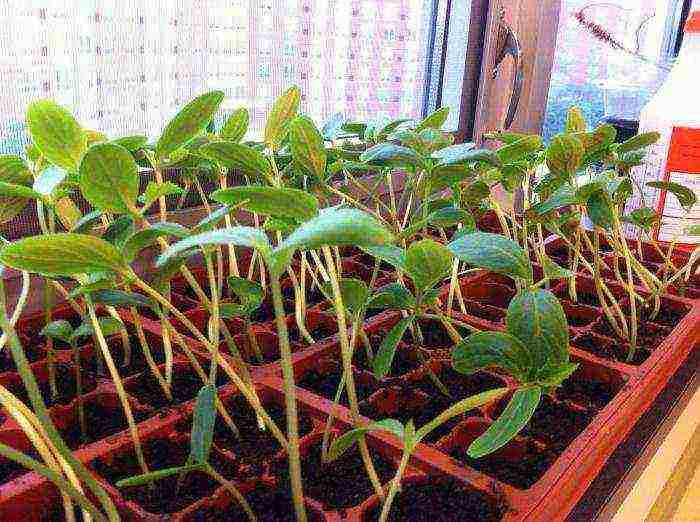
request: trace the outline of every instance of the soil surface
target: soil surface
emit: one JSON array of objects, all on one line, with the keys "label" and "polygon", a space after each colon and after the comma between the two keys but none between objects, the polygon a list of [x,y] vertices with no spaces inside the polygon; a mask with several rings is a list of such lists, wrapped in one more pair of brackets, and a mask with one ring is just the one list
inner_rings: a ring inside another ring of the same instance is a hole
[{"label": "soil surface", "polygon": [[[436,522],[440,521],[481,522],[501,521],[505,510],[498,498],[489,495],[483,492],[467,488],[455,481],[446,480],[442,482],[431,482],[419,485],[404,485],[402,491],[397,494],[388,517],[390,522]],[[372,522],[377,520],[381,511],[381,505],[365,514],[363,522]]]},{"label": "soil surface", "polygon": [[[239,465],[242,478],[257,477],[262,475],[268,467],[270,460],[281,448],[278,442],[268,429],[260,430],[258,426],[256,415],[245,399],[241,397],[236,397],[226,402],[227,410],[232,413],[232,418],[240,433],[240,438],[236,439],[228,427],[218,415],[215,427],[214,442],[218,447],[231,452]],[[286,433],[286,416],[282,407],[274,403],[264,403],[265,409],[283,433]],[[313,428],[313,423],[309,417],[299,411],[299,428],[300,436],[308,434]],[[182,432],[189,432],[191,421],[183,428]]]},{"label": "soil surface", "polygon": [[[65,428],[59,431],[70,448],[74,449],[112,435],[129,428],[123,410],[120,405],[110,406],[100,404],[99,398],[94,398],[84,404],[86,423],[86,432],[84,438],[81,432],[77,414],[77,403],[75,407],[75,419]],[[146,418],[147,414],[132,408],[132,412],[137,423]]]},{"label": "soil surface", "polygon": [[651,354],[651,352],[643,347],[638,347],[632,361],[627,361],[628,346],[624,343],[605,340],[590,334],[586,334],[574,340],[573,345],[585,351],[602,358],[614,361],[622,362],[633,365],[640,365],[646,361]]},{"label": "soil surface", "polygon": [[[350,449],[333,462],[325,464],[321,462],[321,448],[319,443],[310,447],[306,452],[302,451],[302,475],[304,479],[304,492],[305,496],[312,498],[323,504],[325,510],[341,510],[358,505],[374,493],[374,488],[369,480],[357,446]],[[387,460],[375,451],[370,450],[373,462],[381,483],[385,483],[392,478],[396,470],[395,464]],[[282,484],[288,484],[287,464],[285,460],[275,464],[275,470]]]},{"label": "soil surface", "polygon": [[[298,380],[297,385],[315,393],[332,401],[334,400],[339,385],[341,380],[342,372],[341,367],[321,373],[315,369],[305,374],[302,378]],[[379,389],[379,385],[374,382],[369,382],[365,379],[360,379],[355,373],[355,388],[359,402],[366,399],[373,393]],[[340,403],[346,406],[348,405],[347,393],[345,390],[341,396]]]},{"label": "soil surface", "polygon": [[[284,488],[273,488],[260,484],[244,495],[249,504],[255,513],[258,522],[296,522],[292,499],[289,490]],[[248,518],[239,503],[232,499],[224,508],[217,506],[204,506],[192,514],[191,521],[196,522],[209,522],[217,520],[244,521]],[[307,507],[307,519],[311,522],[322,522],[322,516]]]},{"label": "soil surface", "polygon": [[[197,500],[210,494],[218,487],[218,483],[202,472],[191,472],[186,474],[178,486],[178,475],[154,482],[153,487],[143,486],[124,488],[120,490],[123,496],[128,500],[134,501],[148,512],[160,514],[174,513],[193,503]],[[143,444],[145,458],[151,470],[158,470],[180,465],[185,463],[189,446],[186,442],[178,443],[165,439],[154,439]],[[132,451],[117,457],[109,464],[100,460],[96,461],[95,466],[96,471],[113,484],[124,478],[139,474],[141,470]],[[210,456],[210,464],[226,478],[231,479],[232,466],[228,460],[214,452]]]},{"label": "soil surface", "polygon": [[542,447],[535,444],[531,441],[522,442],[524,451],[516,456],[504,455],[504,452],[498,452],[476,459],[467,456],[467,447],[456,446],[450,449],[449,455],[459,461],[483,473],[519,489],[529,489],[540,479],[562,453],[551,447]]}]

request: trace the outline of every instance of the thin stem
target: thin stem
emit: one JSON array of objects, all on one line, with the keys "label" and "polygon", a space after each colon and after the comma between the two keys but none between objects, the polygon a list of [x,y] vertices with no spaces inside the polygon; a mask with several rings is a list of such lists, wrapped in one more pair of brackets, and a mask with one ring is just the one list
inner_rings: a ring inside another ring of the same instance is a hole
[{"label": "thin stem", "polygon": [[287,424],[287,449],[289,470],[292,492],[296,515],[298,522],[306,522],[307,518],[303,495],[303,491],[299,445],[298,422],[294,372],[286,322],[282,299],[282,295],[278,275],[270,273],[270,280],[280,351],[280,363],[282,368]]},{"label": "thin stem", "polygon": [[[342,295],[335,270],[335,265],[331,251],[329,247],[325,246],[322,249],[326,263],[334,296],[334,303],[341,347],[341,354],[343,366],[343,371],[346,376],[346,389],[350,408],[351,418],[354,426],[358,426],[360,420],[358,402],[352,369],[352,349],[347,335],[346,314],[342,299]],[[383,498],[383,491],[364,437],[359,440],[360,451],[368,476],[379,496]]]},{"label": "thin stem", "polygon": [[400,488],[401,484],[401,480],[410,459],[411,451],[409,448],[404,447],[403,454],[396,473],[391,483],[386,499],[383,504],[381,513],[379,518],[379,522],[386,522],[394,499]]},{"label": "thin stem", "polygon": [[143,473],[148,473],[149,469],[145,460],[136,423],[129,403],[127,395],[115,364],[113,360],[89,295],[85,295],[85,299],[89,316],[104,360],[106,364],[122,406],[128,424],[131,437],[134,443],[136,456]]}]

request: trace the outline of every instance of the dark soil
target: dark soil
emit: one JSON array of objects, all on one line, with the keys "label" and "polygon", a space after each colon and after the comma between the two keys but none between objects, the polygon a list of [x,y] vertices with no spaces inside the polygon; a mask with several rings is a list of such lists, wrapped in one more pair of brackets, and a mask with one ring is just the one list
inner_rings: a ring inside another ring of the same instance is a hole
[{"label": "dark soil", "polygon": [[[419,325],[423,336],[423,346],[429,348],[445,348],[455,345],[440,322],[432,321],[419,321]],[[406,342],[413,342],[413,337],[408,329],[403,339]]]},{"label": "dark soil", "polygon": [[[0,485],[9,482],[22,475],[29,472],[28,469],[4,457],[0,457]],[[24,454],[34,458],[39,458],[37,453],[33,448],[29,451],[23,451]]]},{"label": "dark soil", "polygon": [[[108,406],[101,404],[97,398],[84,403],[86,422],[86,433],[84,439],[81,433],[77,413],[77,403],[75,407],[75,419],[65,428],[60,431],[63,438],[70,448],[74,449],[101,439],[127,429],[128,425],[123,410],[120,406]],[[131,408],[136,422],[139,422],[147,417],[145,413]]]},{"label": "dark soil", "polygon": [[[269,460],[281,447],[275,438],[268,429],[260,430],[254,412],[245,399],[241,397],[236,397],[226,402],[226,407],[240,432],[240,438],[237,440],[221,418],[217,417],[215,428],[214,442],[219,447],[233,453],[238,464],[243,467],[239,471],[245,479],[251,476],[260,476],[265,470]],[[264,408],[282,432],[286,433],[286,416],[282,407],[274,403],[266,403]],[[299,411],[299,428],[300,436],[307,434],[313,429],[313,423],[309,417]],[[190,431],[189,424],[183,431]]]},{"label": "dark soil", "polygon": [[[64,363],[56,363],[56,381],[57,395],[53,397],[50,390],[50,386],[48,380],[48,375],[46,381],[38,383],[41,394],[47,407],[49,407],[60,404],[63,405],[68,404],[76,398],[77,389],[75,375],[75,371],[72,365]],[[82,389],[84,395],[95,389],[97,384],[96,380],[92,374],[83,370],[82,375]],[[30,405],[29,395],[21,382],[18,386],[9,388],[25,405]]]},{"label": "dark soil", "polygon": [[[179,404],[194,399],[199,391],[204,385],[201,379],[194,371],[189,368],[185,369],[175,366],[173,370],[173,375],[171,389],[173,399],[172,403],[168,400],[162,388],[155,377],[149,370],[136,380],[127,385],[127,391],[143,403],[158,409],[175,404]],[[217,375],[217,384],[220,385],[226,381],[226,377],[223,371],[219,371]]]},{"label": "dark soil", "polygon": [[568,325],[572,327],[582,328],[588,325],[595,321],[598,315],[596,311],[587,309],[580,306],[569,304],[565,309]]},{"label": "dark soil", "polygon": [[[446,522],[450,521],[470,522],[485,522],[500,521],[505,512],[502,502],[486,493],[471,489],[455,481],[447,479],[443,481],[416,485],[405,485],[401,491],[396,496],[387,520],[393,522]],[[366,513],[363,520],[369,522],[377,520],[381,511],[381,505]]]},{"label": "dark soil", "polygon": [[253,323],[258,323],[267,322],[273,320],[275,316],[274,313],[274,308],[271,300],[265,300],[253,313],[251,317]]},{"label": "dark soil", "polygon": [[[304,479],[304,494],[322,503],[324,510],[341,510],[356,506],[374,493],[374,488],[369,480],[357,446],[350,449],[333,462],[325,464],[321,462],[321,451],[320,444],[316,444],[302,454],[302,475]],[[392,478],[396,470],[396,466],[376,452],[370,450],[373,462],[381,483],[385,483]],[[288,484],[286,459],[275,466],[282,484]]]},{"label": "dark soil", "polygon": [[[464,297],[480,303],[486,304],[500,308],[507,308],[511,300],[515,295],[515,290],[505,285],[497,283],[480,283],[478,289],[478,293],[476,290],[470,294],[463,292]],[[477,293],[484,295],[476,295]]]},{"label": "dark soil", "polygon": [[[683,308],[681,309],[672,307],[662,301],[660,309],[657,315],[652,318],[653,306],[643,309],[637,309],[638,316],[641,321],[647,321],[664,326],[670,327],[674,327],[688,314],[688,308]],[[622,308],[627,312],[628,308],[626,306]]]},{"label": "dark soil", "polygon": [[[33,344],[25,341],[19,337],[22,342],[22,347],[26,356],[30,363],[36,362],[45,356],[45,352],[42,344]],[[15,371],[16,369],[9,346],[0,352],[0,372]]]},{"label": "dark soil", "polygon": [[[309,328],[308,323],[306,326],[309,333],[313,339],[317,342],[337,334],[338,330],[337,326],[327,321],[321,321],[313,328]],[[306,342],[301,336],[296,324],[293,327],[289,328],[289,337],[290,341],[295,342],[303,341]]]},{"label": "dark soil", "polygon": [[556,390],[557,398],[564,401],[570,401],[586,409],[596,412],[602,409],[613,399],[617,392],[617,388],[608,382],[603,382],[585,378],[575,374],[570,378],[565,380],[563,384]]},{"label": "dark soil", "polygon": [[622,362],[633,365],[641,365],[651,354],[651,352],[642,347],[638,347],[631,362],[627,362],[627,357],[628,345],[619,342],[617,343],[598,338],[592,335],[588,334],[575,339],[574,346],[599,357],[614,361]]},{"label": "dark soil", "polygon": [[467,455],[466,448],[458,446],[451,449],[449,455],[459,461],[483,473],[519,489],[527,489],[531,487],[540,479],[559,456],[560,452],[550,448],[541,449],[530,441],[526,441],[524,453],[516,457],[504,456],[503,452],[496,452],[477,459],[472,458]]},{"label": "dark soil", "polygon": [[[259,522],[296,522],[293,503],[289,489],[285,488],[273,488],[260,484],[244,495],[254,512]],[[224,508],[217,506],[205,506],[193,513],[191,518],[192,522],[210,522],[216,520],[245,521],[247,517],[240,504],[233,499],[229,499],[230,503]],[[307,517],[310,522],[320,522],[324,519],[317,513],[307,508]]]},{"label": "dark soil", "polygon": [[521,433],[532,436],[555,447],[564,447],[569,445],[587,426],[591,421],[594,415],[590,412],[577,411],[561,403],[553,401],[548,397],[543,397],[533,416]]},{"label": "dark soil", "polygon": [[[189,472],[178,486],[178,475],[172,476],[154,483],[154,487],[142,486],[120,489],[122,495],[128,500],[134,501],[149,512],[161,514],[172,513],[181,510],[201,498],[210,494],[218,487],[218,483],[202,472]],[[158,470],[184,464],[187,458],[188,444],[184,442],[179,444],[163,439],[157,439],[144,443],[144,456],[151,470]],[[133,453],[130,453],[117,457],[113,463],[108,464],[100,460],[96,461],[95,470],[112,484],[124,478],[140,474],[141,470]],[[231,478],[231,466],[228,460],[212,452],[209,463],[226,478]]]},{"label": "dark soil", "polygon": [[[120,377],[124,378],[139,373],[147,368],[146,360],[140,343],[136,335],[131,335],[129,339],[131,347],[131,354],[128,366],[124,366],[124,352],[122,343],[119,337],[108,340],[108,345],[110,349],[110,353],[118,369]],[[161,343],[156,341],[151,335],[146,334],[149,349],[156,364],[161,364],[165,359],[165,355]],[[96,356],[102,357],[101,353],[98,348],[97,352],[90,357],[83,360],[83,366],[94,373],[97,373],[97,367]],[[103,370],[100,376],[103,377],[111,378],[109,372],[103,363]]]},{"label": "dark soil", "polygon": [[[500,322],[505,317],[506,313],[505,309],[497,308],[492,306],[484,305],[470,299],[464,299],[465,306],[469,315],[488,321],[496,323]],[[456,310],[459,310],[459,304],[456,300],[452,307]]]},{"label": "dark soil", "polygon": [[[332,401],[335,399],[336,392],[341,380],[342,372],[341,368],[321,373],[315,370],[308,372],[298,381],[297,385],[313,392]],[[379,384],[367,382],[363,379],[358,379],[356,374],[355,385],[358,401],[361,401],[366,399],[379,388]],[[347,406],[348,405],[347,392],[343,391],[340,403]]]},{"label": "dark soil", "polygon": [[[416,346],[411,344],[399,343],[396,350],[389,374],[391,377],[398,377],[415,370],[420,367]],[[372,371],[372,366],[371,361],[368,361],[365,347],[360,343],[355,349],[353,361],[356,366],[365,370]],[[375,355],[387,333],[388,332],[382,331],[378,333],[369,335],[370,344]]]}]

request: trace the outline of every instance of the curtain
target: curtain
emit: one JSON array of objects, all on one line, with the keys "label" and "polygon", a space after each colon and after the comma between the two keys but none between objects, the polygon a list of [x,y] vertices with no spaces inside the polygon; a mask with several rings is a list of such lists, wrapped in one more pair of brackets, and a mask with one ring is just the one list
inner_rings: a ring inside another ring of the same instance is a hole
[{"label": "curtain", "polygon": [[269,104],[289,85],[298,84],[303,92],[302,109],[319,123],[337,111],[355,119],[371,119],[381,116],[422,116],[429,27],[434,13],[432,0],[0,0],[0,63],[2,90],[0,97],[0,153],[19,153],[28,139],[24,122],[27,103],[38,98],[51,98],[71,109],[84,127],[99,130],[112,137],[137,133],[157,137],[166,121],[187,101],[207,90],[220,89],[227,93],[221,117],[239,106],[251,110],[253,135],[261,133]]}]

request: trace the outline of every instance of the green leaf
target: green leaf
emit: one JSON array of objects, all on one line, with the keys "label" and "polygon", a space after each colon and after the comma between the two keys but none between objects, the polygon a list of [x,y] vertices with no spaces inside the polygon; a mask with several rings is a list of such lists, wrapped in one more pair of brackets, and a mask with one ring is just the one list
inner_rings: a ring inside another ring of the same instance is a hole
[{"label": "green leaf", "polygon": [[563,381],[570,377],[579,366],[577,363],[563,362],[565,363],[551,363],[542,368],[536,377],[536,380],[539,385],[547,387],[555,387],[561,385]]},{"label": "green leaf", "polygon": [[155,471],[123,479],[116,482],[116,486],[120,488],[140,486],[146,485],[168,477],[202,469],[202,464],[191,464],[193,465],[178,466]]},{"label": "green leaf", "polygon": [[149,182],[144,192],[140,198],[145,206],[149,206],[161,197],[183,194],[184,190],[179,186],[172,182],[163,182],[159,183]]},{"label": "green leaf", "polygon": [[155,243],[158,238],[171,236],[179,239],[183,239],[189,236],[190,232],[187,228],[176,223],[159,222],[152,225],[148,228],[135,232],[127,238],[122,247],[122,251],[126,259],[130,262],[134,260],[139,252]]},{"label": "green leaf", "polygon": [[200,96],[191,101],[177,113],[175,117],[167,124],[155,148],[156,163],[161,164],[174,152],[185,145],[203,131],[212,119],[224,98],[224,93],[220,91],[211,91]]},{"label": "green leaf", "polygon": [[674,182],[658,181],[646,182],[646,185],[650,187],[659,189],[663,191],[664,190],[673,194],[686,212],[690,212],[690,211],[697,201],[697,197],[692,189],[680,184]]},{"label": "green leaf", "polygon": [[71,230],[71,232],[75,232],[79,234],[83,234],[91,231],[96,223],[101,222],[102,212],[101,210],[94,210],[86,214],[77,221]]},{"label": "green leaf", "polygon": [[57,166],[70,171],[75,171],[81,158],[87,147],[87,138],[80,126],[70,112],[61,106],[50,100],[39,100],[30,104],[27,111],[27,125],[32,141],[36,147],[46,159]]},{"label": "green leaf", "polygon": [[446,188],[451,187],[463,181],[474,178],[476,174],[475,170],[462,164],[457,164],[448,166],[437,166],[425,175],[419,186],[420,192],[427,190],[430,195],[440,192]]},{"label": "green leaf", "polygon": [[274,103],[266,122],[264,133],[264,143],[273,151],[278,150],[287,135],[290,121],[297,113],[299,106],[301,95],[299,88],[296,86],[292,86],[283,93]]},{"label": "green leaf", "polygon": [[550,172],[556,175],[572,175],[579,169],[584,155],[584,148],[579,139],[570,135],[560,134],[553,137],[551,142],[546,152],[546,162]]},{"label": "green leaf", "polygon": [[389,244],[385,245],[376,245],[360,246],[361,250],[379,260],[384,261],[405,272],[406,270],[406,252],[401,248]]},{"label": "green leaf", "polygon": [[67,320],[55,320],[45,326],[41,331],[41,335],[48,338],[57,339],[66,343],[70,344],[72,339],[73,329],[72,325]]},{"label": "green leaf", "polygon": [[318,216],[304,223],[283,241],[277,250],[310,250],[319,248],[324,245],[331,246],[355,246],[362,247],[366,246],[390,244],[394,241],[393,235],[371,215],[365,212],[355,209],[336,207],[332,207],[321,210]]},{"label": "green leaf", "polygon": [[608,230],[612,227],[614,219],[614,214],[615,210],[611,199],[609,195],[606,191],[602,190],[592,193],[589,197],[586,203],[586,207],[589,218],[595,225],[604,229]]},{"label": "green leaf", "polygon": [[232,113],[227,119],[219,133],[219,136],[225,140],[237,143],[241,141],[247,132],[249,125],[249,113],[247,109],[243,108],[239,108]]},{"label": "green leaf", "polygon": [[263,256],[264,259],[269,258],[271,251],[270,243],[266,235],[260,230],[252,227],[238,226],[225,229],[221,229],[213,230],[190,236],[172,245],[164,252],[159,256],[156,262],[156,267],[164,266],[169,261],[175,257],[195,248],[216,245],[225,245],[229,244],[248,247],[257,249]]},{"label": "green leaf", "polygon": [[488,149],[475,149],[473,143],[463,143],[465,144],[454,145],[442,149],[431,156],[439,160],[438,166],[448,166],[457,164],[472,163],[478,162],[485,163],[498,167],[502,164],[496,152]]},{"label": "green leaf", "polygon": [[4,182],[0,182],[0,197],[15,200],[20,199],[26,203],[26,199],[33,199],[42,200],[43,198],[42,194],[38,193],[33,189],[22,185]]},{"label": "green leaf", "polygon": [[216,406],[217,388],[213,383],[202,387],[197,396],[193,414],[193,420],[191,436],[191,446],[190,455],[194,461],[203,464],[208,462],[209,455],[213,441],[214,429],[216,417]]},{"label": "green leaf", "polygon": [[401,163],[416,164],[420,162],[420,159],[414,150],[406,147],[389,143],[379,143],[363,152],[360,156],[360,160],[365,163],[377,163],[381,164],[392,163]]},{"label": "green leaf", "polygon": [[515,437],[529,421],[540,402],[542,391],[540,387],[527,387],[516,391],[501,415],[485,432],[470,445],[467,451],[468,455],[473,458],[480,458],[497,450],[502,447]]},{"label": "green leaf", "polygon": [[519,278],[532,282],[532,269],[523,249],[516,243],[500,235],[482,232],[475,232],[463,236],[449,243],[447,247],[457,258],[472,265],[515,278]]},{"label": "green leaf", "polygon": [[120,138],[113,140],[112,143],[120,146],[133,153],[145,147],[148,141],[147,136],[141,135],[134,135]]},{"label": "green leaf", "polygon": [[575,273],[567,269],[562,267],[553,261],[545,254],[540,254],[540,261],[542,265],[543,273],[545,279],[554,280],[564,278],[571,278],[575,276]]},{"label": "green leaf", "polygon": [[582,112],[579,107],[572,107],[568,110],[567,115],[566,124],[565,128],[567,133],[586,132],[587,128],[587,124]]},{"label": "green leaf", "polygon": [[155,303],[153,300],[141,294],[112,289],[100,289],[90,293],[91,298],[95,304],[99,304],[116,307],[153,307]]},{"label": "green leaf", "polygon": [[449,407],[428,423],[423,426],[418,430],[413,438],[414,443],[418,443],[422,440],[432,431],[455,416],[460,415],[473,409],[483,406],[496,400],[509,391],[506,387],[486,391],[466,398],[456,403]]},{"label": "green leaf", "polygon": [[700,236],[700,224],[694,224],[687,227],[684,233],[687,235],[694,236]]},{"label": "green leaf", "polygon": [[66,178],[66,171],[65,171],[53,166],[49,166],[38,175],[34,181],[33,186],[33,190],[40,194],[47,199],[51,199],[54,192]]},{"label": "green leaf", "polygon": [[[366,305],[370,295],[370,289],[364,281],[352,278],[342,278],[338,281],[344,307],[353,313],[360,311]],[[333,292],[330,282],[324,282],[321,289],[329,300],[333,300]]]},{"label": "green leaf", "polygon": [[532,369],[532,356],[527,346],[517,338],[507,333],[501,332],[483,331],[472,334],[454,348],[452,352],[452,363],[455,370],[466,375],[469,375],[479,370],[493,367],[505,370],[514,378],[522,383],[527,382]]},{"label": "green leaf", "polygon": [[627,140],[620,144],[617,150],[620,155],[646,148],[655,143],[660,139],[660,134],[657,132],[647,132],[635,136]]},{"label": "green leaf", "polygon": [[261,152],[246,145],[230,142],[218,141],[203,146],[198,150],[198,154],[229,169],[238,171],[254,180],[258,180],[259,178],[269,176],[271,167],[267,159]]},{"label": "green leaf", "polygon": [[328,453],[328,459],[332,461],[337,459],[365,435],[372,432],[381,431],[386,431],[392,433],[398,438],[403,441],[405,432],[403,426],[399,421],[392,419],[385,419],[361,427],[350,430],[335,439],[329,448]]},{"label": "green leaf", "polygon": [[529,155],[542,149],[544,145],[540,136],[534,135],[527,135],[518,139],[499,148],[496,152],[500,160],[504,164],[509,164],[520,160]]},{"label": "green leaf", "polygon": [[113,143],[102,143],[93,146],[85,153],[79,165],[80,185],[83,196],[93,205],[103,211],[118,213],[130,213],[136,211],[136,200],[139,190],[139,183],[138,166],[130,153],[124,148]]},{"label": "green leaf", "polygon": [[210,197],[215,201],[229,205],[239,205],[246,210],[279,218],[286,218],[303,221],[313,218],[318,214],[318,202],[315,196],[302,190],[290,188],[280,188],[258,185],[244,185],[215,191]]},{"label": "green leaf", "polygon": [[357,135],[361,137],[364,136],[367,126],[365,123],[357,122],[346,122],[342,124],[342,130],[350,134]]},{"label": "green leaf", "polygon": [[368,308],[372,308],[402,310],[410,310],[414,308],[416,304],[415,298],[401,283],[391,283],[377,289],[367,304]]},{"label": "green leaf", "polygon": [[313,122],[310,118],[303,116],[298,116],[291,120],[289,126],[289,137],[291,154],[294,161],[319,182],[323,182],[326,177],[326,169],[327,155],[324,144],[323,138]]},{"label": "green leaf", "polygon": [[[119,333],[126,329],[123,323],[111,317],[99,317],[97,322],[105,338]],[[85,322],[75,329],[72,335],[73,340],[77,340],[83,337],[93,336],[96,332],[92,323],[93,322]]]},{"label": "green leaf", "polygon": [[556,190],[549,198],[542,202],[535,204],[528,210],[531,214],[544,215],[554,210],[580,203],[575,191],[572,186],[567,183],[565,183]]},{"label": "green leaf", "polygon": [[83,283],[77,286],[68,293],[69,297],[73,299],[99,290],[110,289],[114,289],[115,285],[114,279],[110,277],[106,277],[95,280],[91,277],[89,282]]},{"label": "green leaf", "polygon": [[641,207],[632,211],[629,216],[624,216],[622,219],[627,222],[632,223],[645,230],[650,230],[660,222],[661,218],[654,209],[647,207]]},{"label": "green leaf", "polygon": [[558,299],[550,291],[539,289],[521,291],[512,299],[507,310],[506,321],[506,331],[519,340],[529,349],[532,355],[532,369],[537,371],[550,362],[561,363],[569,361],[569,335],[567,321],[564,311]]},{"label": "green leaf", "polygon": [[222,221],[224,220],[225,216],[230,214],[235,211],[238,207],[233,207],[226,205],[224,205],[203,218],[191,229],[191,233],[198,233],[211,230]]},{"label": "green leaf", "polygon": [[374,377],[380,379],[384,377],[389,373],[395,354],[396,348],[407,329],[414,320],[414,316],[408,316],[397,323],[387,334],[383,340],[376,354],[372,363]]},{"label": "green leaf", "polygon": [[414,283],[418,292],[422,292],[432,287],[450,274],[452,266],[452,257],[451,253],[445,246],[430,239],[425,239],[420,241],[412,242],[406,252],[406,269]]},{"label": "green leaf", "polygon": [[134,233],[135,227],[133,219],[129,216],[120,216],[110,224],[102,235],[102,239],[109,242],[119,249],[121,249],[123,245],[130,235]]},{"label": "green leaf", "polygon": [[99,238],[86,235],[70,233],[60,233],[24,238],[5,246],[0,252],[0,263],[10,266],[17,269],[50,276],[58,275],[67,277],[85,273],[104,271],[110,271],[119,272],[127,268],[126,262],[120,252],[111,244]]},{"label": "green leaf", "polygon": [[429,128],[436,129],[441,129],[444,124],[449,116],[450,108],[448,107],[443,107],[438,109],[423,119],[419,124],[416,129],[418,131]]},{"label": "green leaf", "polygon": [[[40,194],[36,194],[28,187],[33,183],[32,174],[24,162],[19,156],[11,155],[2,155],[0,158],[0,224],[8,222],[14,219],[25,207],[29,199],[39,198]],[[17,189],[18,186],[25,187],[21,189]]]},{"label": "green leaf", "polygon": [[258,283],[242,277],[228,276],[228,289],[235,294],[241,304],[249,308],[251,312],[255,310],[263,302],[265,294],[264,288]]}]

